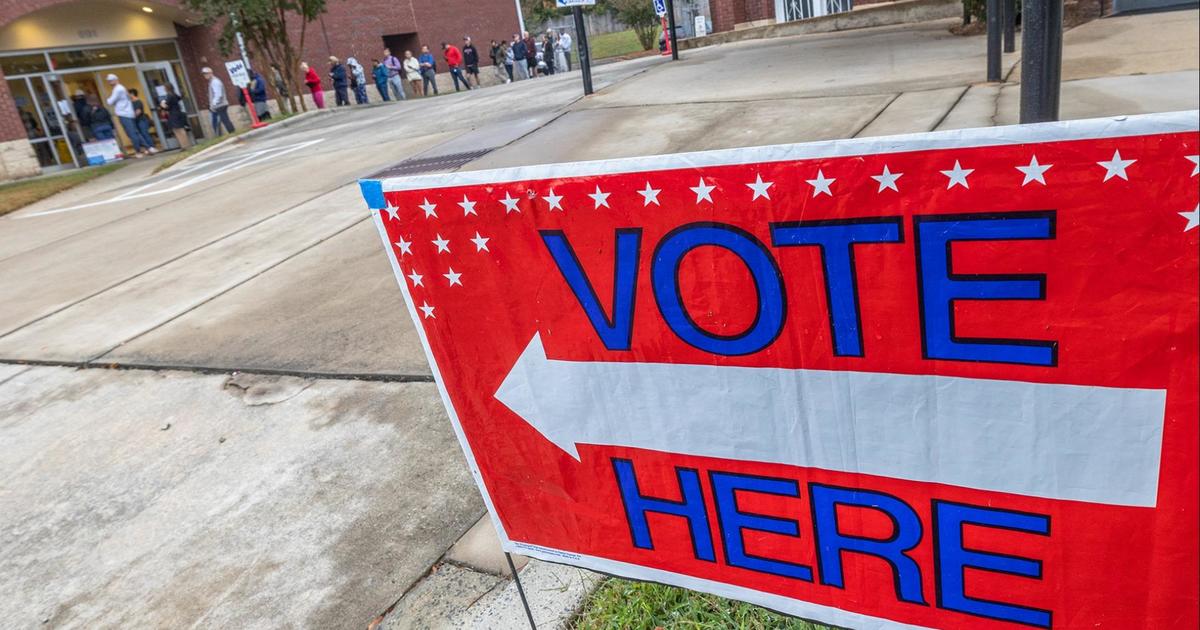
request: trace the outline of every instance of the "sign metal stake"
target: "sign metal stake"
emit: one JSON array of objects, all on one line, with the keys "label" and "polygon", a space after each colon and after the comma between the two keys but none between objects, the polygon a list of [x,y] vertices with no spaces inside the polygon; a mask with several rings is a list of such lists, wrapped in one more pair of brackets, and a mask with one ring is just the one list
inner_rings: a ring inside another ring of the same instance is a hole
[{"label": "sign metal stake", "polygon": [[593,94],[593,87],[591,69],[590,50],[588,42],[586,30],[581,7],[575,5],[573,12],[576,34],[578,53],[582,76],[585,96]]},{"label": "sign metal stake", "polygon": [[516,586],[528,620],[531,630],[538,630],[532,613],[517,570],[514,564],[510,553],[505,552],[505,556]]}]

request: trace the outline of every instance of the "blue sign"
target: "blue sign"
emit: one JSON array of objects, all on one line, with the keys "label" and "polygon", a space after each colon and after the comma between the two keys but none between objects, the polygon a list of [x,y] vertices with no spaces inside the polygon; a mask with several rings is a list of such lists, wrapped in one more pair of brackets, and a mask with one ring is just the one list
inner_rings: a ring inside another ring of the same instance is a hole
[{"label": "blue sign", "polygon": [[666,0],[653,0],[653,2],[656,14],[661,17],[665,15],[667,11],[666,6]]}]

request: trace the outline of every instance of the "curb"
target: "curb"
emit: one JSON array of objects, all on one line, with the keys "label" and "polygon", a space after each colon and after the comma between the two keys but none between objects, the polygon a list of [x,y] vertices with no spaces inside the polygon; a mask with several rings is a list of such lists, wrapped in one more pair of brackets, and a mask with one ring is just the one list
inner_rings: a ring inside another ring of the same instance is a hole
[{"label": "curb", "polygon": [[678,42],[681,51],[722,44],[751,40],[787,37],[801,35],[931,21],[962,16],[962,5],[960,0],[901,0],[884,4],[872,5],[846,12],[787,22],[782,22],[739,30],[720,32],[700,38],[683,39]]}]

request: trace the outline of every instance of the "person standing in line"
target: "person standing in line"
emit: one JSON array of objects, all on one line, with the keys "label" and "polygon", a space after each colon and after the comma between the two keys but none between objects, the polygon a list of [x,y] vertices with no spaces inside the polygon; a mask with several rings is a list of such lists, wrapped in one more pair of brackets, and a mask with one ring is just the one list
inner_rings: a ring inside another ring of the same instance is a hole
[{"label": "person standing in line", "polygon": [[228,115],[229,104],[224,83],[214,76],[211,68],[205,67],[200,71],[208,85],[208,100],[210,112],[211,124],[215,137],[222,134],[221,128],[222,124],[229,133],[234,133],[234,126]]},{"label": "person standing in line", "polygon": [[423,45],[421,49],[421,54],[418,59],[423,81],[423,92],[425,96],[429,96],[429,92],[431,85],[434,95],[439,94],[436,79],[436,61],[428,47]]},{"label": "person standing in line", "polygon": [[267,84],[265,78],[257,71],[251,70],[250,73],[251,80],[248,89],[254,109],[256,115],[260,121],[271,119],[271,114],[267,103],[268,99]]},{"label": "person standing in line", "polygon": [[97,140],[105,140],[114,139],[114,129],[112,123],[111,114],[103,107],[89,101],[86,105],[87,117],[90,122],[90,129],[93,136]]},{"label": "person standing in line", "polygon": [[473,76],[476,87],[480,87],[479,64],[479,52],[473,44],[470,36],[464,36],[464,45],[462,49],[463,59],[466,74],[465,78],[468,82]]},{"label": "person standing in line", "polygon": [[146,112],[146,108],[145,104],[141,99],[137,89],[128,89],[129,95],[133,107],[136,129],[143,144],[149,147],[148,153],[152,154],[157,152],[154,145],[154,140],[150,133],[150,119]]},{"label": "person standing in line", "polygon": [[172,83],[165,84],[166,96],[160,100],[159,105],[160,109],[163,113],[166,125],[173,134],[181,149],[187,148],[192,145],[188,133],[188,120],[183,108],[182,99],[175,90]]},{"label": "person standing in line", "polygon": [[528,70],[526,42],[518,35],[514,33],[510,49],[514,62],[514,80],[524,80],[530,78]]},{"label": "person standing in line", "polygon": [[506,42],[502,42],[502,50],[504,66],[509,82],[515,81],[514,68],[514,54],[511,43]]},{"label": "person standing in line", "polygon": [[490,58],[492,62],[494,72],[498,80],[503,83],[507,83],[511,82],[511,76],[506,76],[506,67],[511,74],[511,70],[506,61],[505,43],[492,40],[491,43]]},{"label": "person standing in line", "polygon": [[421,66],[419,61],[415,58],[410,49],[404,52],[405,58],[402,65],[405,75],[406,80],[409,81],[415,96],[424,96],[425,94],[421,86],[422,78]]},{"label": "person standing in line", "polygon": [[567,30],[560,34],[559,40],[563,53],[563,59],[567,71],[573,70],[572,53],[572,45],[573,41],[571,36]]},{"label": "person standing in line", "polygon": [[552,36],[554,31],[550,31],[542,35],[542,59],[546,66],[545,75],[553,75],[555,72],[555,59],[554,48],[555,44]]},{"label": "person standing in line", "polygon": [[566,55],[563,40],[566,36],[565,34],[561,35],[555,35],[552,31],[552,39],[554,44],[553,49],[555,62],[555,66],[558,72],[566,72],[568,67]]},{"label": "person standing in line", "polygon": [[537,43],[531,34],[527,30],[523,34],[523,40],[526,50],[525,58],[529,77],[533,78],[537,76]]},{"label": "person standing in line", "polygon": [[[395,100],[406,100],[406,96],[403,83],[406,78],[402,75],[406,74],[403,63],[391,53],[390,48],[385,48],[384,52],[383,65],[387,71],[387,82],[391,89]],[[406,58],[411,57],[411,53],[406,51]]]},{"label": "person standing in line", "polygon": [[347,90],[349,84],[348,75],[345,67],[336,56],[329,56],[330,68],[329,73],[335,92],[335,106],[348,106],[350,103]]},{"label": "person standing in line", "polygon": [[312,98],[317,109],[324,109],[325,105],[323,88],[319,74],[305,62],[301,62],[300,67],[302,72],[304,72],[304,83],[309,88]]},{"label": "person standing in line", "polygon": [[133,157],[140,158],[145,153],[147,148],[143,141],[137,128],[133,106],[127,90],[119,81],[117,75],[109,73],[106,77],[106,82],[112,87],[110,95],[105,102],[112,107],[123,130],[132,143],[135,153]]},{"label": "person standing in line", "polygon": [[367,104],[369,101],[366,89],[366,79],[365,70],[355,57],[349,57],[346,64],[349,70],[351,81],[352,90],[355,96],[355,100],[356,104]]},{"label": "person standing in line", "polygon": [[380,63],[378,59],[373,60],[372,74],[376,87],[383,101],[390,101],[388,90],[388,69]]},{"label": "person standing in line", "polygon": [[461,51],[456,47],[443,41],[442,46],[444,57],[448,65],[449,71],[453,81],[456,92],[460,91],[459,85],[460,81],[468,91],[472,88],[463,73],[462,68],[463,59]]}]

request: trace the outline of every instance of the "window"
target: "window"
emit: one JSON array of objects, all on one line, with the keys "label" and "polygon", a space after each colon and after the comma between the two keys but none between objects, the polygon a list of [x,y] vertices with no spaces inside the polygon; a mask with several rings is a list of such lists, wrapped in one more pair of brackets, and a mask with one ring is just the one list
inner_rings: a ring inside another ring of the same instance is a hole
[{"label": "window", "polygon": [[138,52],[139,60],[143,62],[156,61],[171,61],[179,59],[177,50],[173,42],[160,42],[162,43],[147,44],[138,46]]},{"label": "window", "polygon": [[58,70],[96,66],[133,63],[132,50],[127,46],[74,50],[54,52],[50,53],[51,62],[54,69]]},{"label": "window", "polygon": [[11,76],[34,73],[47,72],[49,69],[44,55],[40,53],[9,56],[0,57],[0,68],[6,76]]}]

